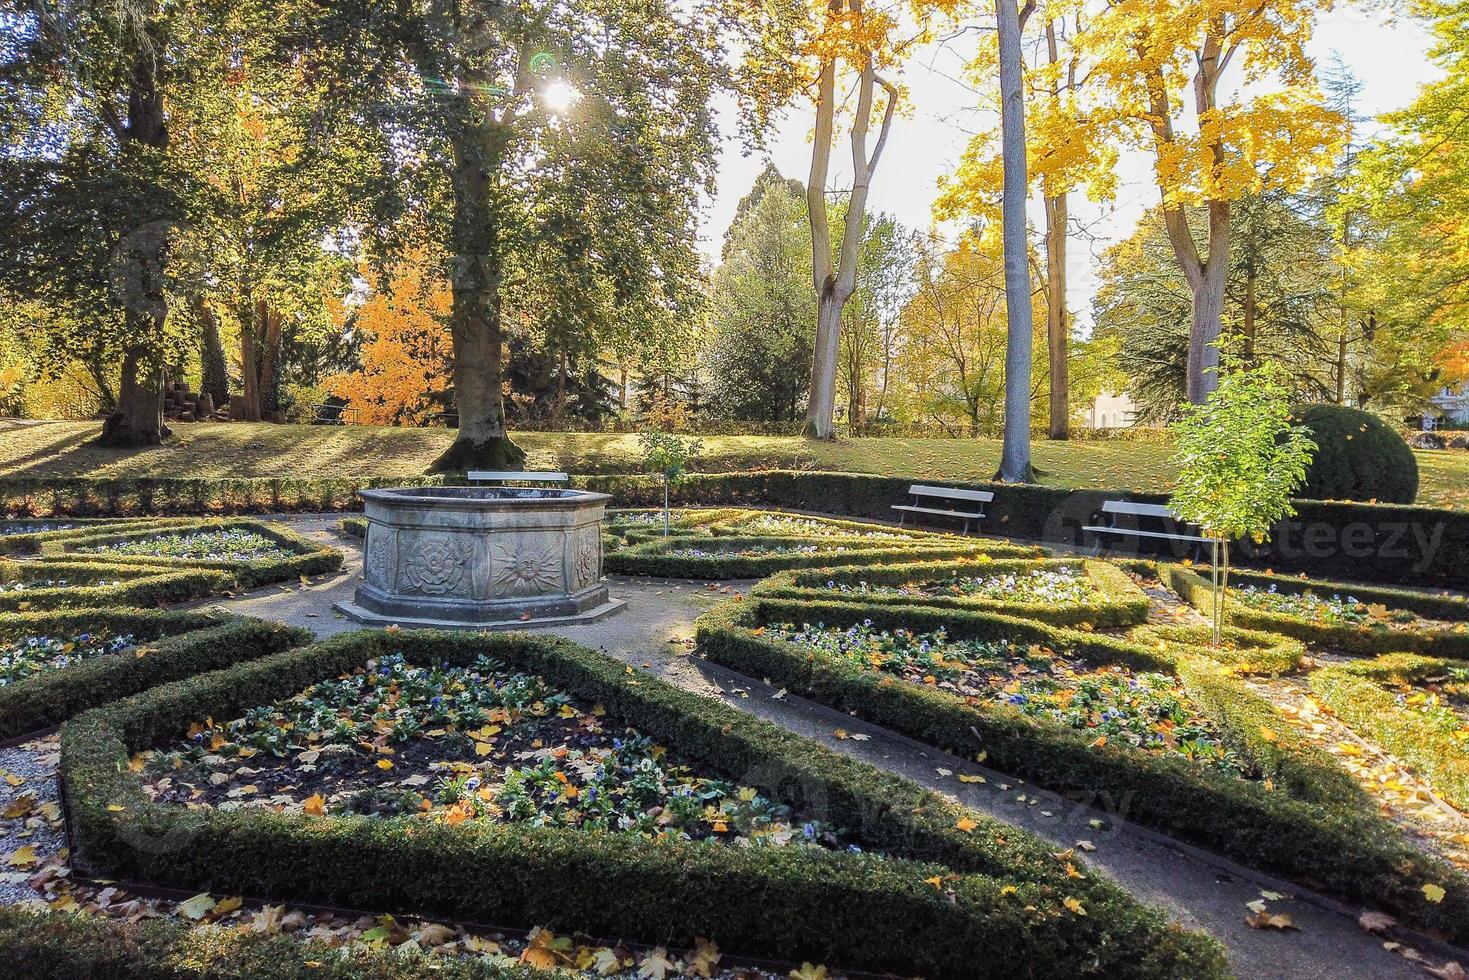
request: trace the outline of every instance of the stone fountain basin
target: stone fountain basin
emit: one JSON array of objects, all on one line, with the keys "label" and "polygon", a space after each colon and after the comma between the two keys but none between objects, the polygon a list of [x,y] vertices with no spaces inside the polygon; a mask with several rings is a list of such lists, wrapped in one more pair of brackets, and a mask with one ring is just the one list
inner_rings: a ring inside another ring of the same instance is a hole
[{"label": "stone fountain basin", "polygon": [[610,598],[602,576],[601,524],[610,495],[579,490],[501,487],[404,487],[360,491],[369,524],[364,548],[363,579],[351,603],[340,603],[336,608],[359,621],[417,626],[450,626],[497,629],[593,621],[614,612],[624,604]]}]

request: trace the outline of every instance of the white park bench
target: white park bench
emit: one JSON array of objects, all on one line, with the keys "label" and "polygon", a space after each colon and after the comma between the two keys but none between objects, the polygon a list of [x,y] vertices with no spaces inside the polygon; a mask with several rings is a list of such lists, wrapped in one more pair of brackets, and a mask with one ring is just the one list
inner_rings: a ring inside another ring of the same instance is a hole
[{"label": "white park bench", "polygon": [[914,497],[912,504],[893,505],[892,509],[900,512],[900,527],[904,524],[908,514],[925,514],[960,519],[964,520],[964,534],[969,533],[970,523],[984,519],[983,505],[994,500],[993,492],[923,485],[911,485],[908,492]]},{"label": "white park bench", "polygon": [[[1211,542],[1196,526],[1182,521],[1166,505],[1113,500],[1103,502],[1101,513],[1108,523],[1101,525],[1087,525],[1081,528],[1102,546],[1109,539],[1147,539],[1185,544],[1192,550],[1201,550]],[[1143,522],[1149,522],[1153,528],[1139,527]],[[1127,519],[1120,523],[1119,518]]]},{"label": "white park bench", "polygon": [[469,482],[483,482],[506,483],[515,482],[538,483],[564,483],[569,481],[568,473],[551,471],[495,471],[471,470],[466,475]]}]

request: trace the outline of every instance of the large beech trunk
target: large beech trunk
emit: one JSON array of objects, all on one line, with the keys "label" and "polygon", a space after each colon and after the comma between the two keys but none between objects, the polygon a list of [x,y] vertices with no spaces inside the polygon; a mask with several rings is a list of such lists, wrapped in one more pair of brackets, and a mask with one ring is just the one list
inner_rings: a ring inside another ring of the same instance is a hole
[{"label": "large beech trunk", "polygon": [[450,329],[453,346],[452,369],[458,428],[454,443],[430,465],[430,472],[460,472],[475,468],[514,470],[523,468],[525,453],[507,436],[503,400],[503,329],[501,313],[502,270],[499,235],[491,199],[491,174],[496,171],[495,137],[467,123],[463,136],[479,136],[473,140],[462,138],[457,146],[453,179],[454,204],[452,290]]}]

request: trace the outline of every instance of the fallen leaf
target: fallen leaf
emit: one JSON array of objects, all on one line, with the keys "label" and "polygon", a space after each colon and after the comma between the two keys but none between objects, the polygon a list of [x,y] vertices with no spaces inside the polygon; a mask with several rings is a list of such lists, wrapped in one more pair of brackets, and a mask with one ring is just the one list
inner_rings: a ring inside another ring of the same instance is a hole
[{"label": "fallen leaf", "polygon": [[187,918],[196,921],[203,919],[217,904],[208,893],[201,893],[179,904],[176,911]]},{"label": "fallen leaf", "polygon": [[1381,912],[1373,911],[1365,911],[1359,915],[1358,924],[1364,930],[1375,933],[1383,933],[1397,924],[1397,920],[1391,916]]},{"label": "fallen leaf", "polygon": [[975,821],[966,817],[958,820],[955,825],[957,829],[961,830],[962,832],[969,833],[976,829],[979,824]]},{"label": "fallen leaf", "polygon": [[1442,902],[1446,894],[1444,888],[1434,883],[1429,883],[1422,886],[1422,891],[1426,899],[1430,902],[1436,904]]},{"label": "fallen leaf", "polygon": [[1063,900],[1063,905],[1069,910],[1075,914],[1081,916],[1085,916],[1086,912],[1080,901],[1072,897],[1068,897]]},{"label": "fallen leaf", "polygon": [[1261,910],[1256,912],[1246,918],[1245,922],[1253,928],[1260,929],[1299,930],[1288,915]]},{"label": "fallen leaf", "polygon": [[319,794],[315,794],[305,800],[303,810],[306,815],[315,816],[321,816],[325,814],[325,799]]}]

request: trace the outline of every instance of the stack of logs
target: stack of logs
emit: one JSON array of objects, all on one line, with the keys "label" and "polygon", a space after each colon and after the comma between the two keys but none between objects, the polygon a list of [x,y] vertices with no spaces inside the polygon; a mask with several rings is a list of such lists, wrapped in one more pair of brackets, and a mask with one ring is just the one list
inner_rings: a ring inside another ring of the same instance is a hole
[{"label": "stack of logs", "polygon": [[181,421],[197,421],[214,419],[216,411],[211,394],[200,392],[191,392],[188,382],[171,382],[165,389],[163,399],[163,413],[165,419]]}]

